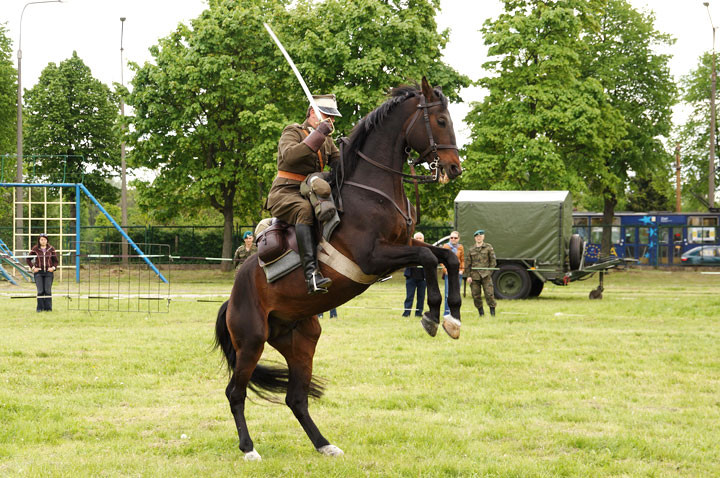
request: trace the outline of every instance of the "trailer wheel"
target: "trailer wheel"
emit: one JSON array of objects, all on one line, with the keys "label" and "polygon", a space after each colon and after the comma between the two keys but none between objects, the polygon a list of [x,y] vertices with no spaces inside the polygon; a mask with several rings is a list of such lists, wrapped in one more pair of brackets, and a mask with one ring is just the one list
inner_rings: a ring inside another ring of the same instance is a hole
[{"label": "trailer wheel", "polygon": [[541,293],[544,287],[544,282],[534,276],[531,276],[531,285],[529,293],[529,297],[538,297]]},{"label": "trailer wheel", "polygon": [[582,237],[578,234],[573,234],[570,239],[569,246],[569,264],[571,270],[578,270],[581,264],[584,251],[584,246]]},{"label": "trailer wheel", "polygon": [[527,271],[522,267],[516,264],[503,264],[493,275],[496,298],[512,300],[527,298],[531,288],[531,280]]}]

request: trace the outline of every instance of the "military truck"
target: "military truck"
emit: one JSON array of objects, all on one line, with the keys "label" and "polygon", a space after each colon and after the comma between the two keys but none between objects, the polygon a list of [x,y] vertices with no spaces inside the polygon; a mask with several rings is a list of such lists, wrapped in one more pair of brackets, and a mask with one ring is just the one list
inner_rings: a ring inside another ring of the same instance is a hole
[{"label": "military truck", "polygon": [[572,234],[572,199],[569,191],[501,191],[461,190],[455,200],[455,226],[467,249],[473,245],[473,231],[483,228],[486,232],[485,241],[493,245],[497,259],[497,269],[492,273],[496,297],[502,299],[521,299],[539,296],[547,280],[558,285],[566,285],[570,282],[589,278],[594,272],[600,272],[600,286],[591,293],[591,298],[601,298],[603,272],[620,264],[622,260],[601,262],[588,267],[584,265],[584,242],[579,234]]}]

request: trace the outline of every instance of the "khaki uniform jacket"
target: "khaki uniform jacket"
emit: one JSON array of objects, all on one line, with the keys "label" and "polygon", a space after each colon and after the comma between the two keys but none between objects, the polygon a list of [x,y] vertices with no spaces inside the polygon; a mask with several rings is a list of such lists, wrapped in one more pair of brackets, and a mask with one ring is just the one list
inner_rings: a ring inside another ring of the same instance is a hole
[{"label": "khaki uniform jacket", "polygon": [[[307,121],[302,124],[291,124],[284,129],[278,144],[277,166],[278,170],[306,176],[315,172],[321,172],[326,165],[339,159],[340,153],[332,138],[328,135],[318,153],[312,151],[303,141],[312,130]],[[266,206],[273,216],[292,224],[300,223],[312,224],[313,220],[312,211],[309,201],[300,195],[299,188],[300,182],[299,180],[276,177],[271,186]]]},{"label": "khaki uniform jacket", "polygon": [[257,247],[253,244],[250,249],[251,250],[246,250],[245,245],[246,244],[242,244],[235,252],[233,260],[236,269],[240,267],[245,261],[249,257],[253,254],[257,252]]},{"label": "khaki uniform jacket", "polygon": [[484,242],[480,247],[475,245],[470,249],[465,257],[465,270],[468,271],[469,276],[475,281],[492,275],[493,271],[487,270],[474,270],[474,268],[480,268],[484,267],[488,268],[492,268],[496,267],[497,263],[496,257],[492,245],[486,242]]},{"label": "khaki uniform jacket", "polygon": [[[464,248],[462,244],[458,244],[457,248],[457,252],[456,254],[459,260],[459,274],[463,275],[465,267],[464,254]],[[447,271],[446,267],[442,264],[442,275],[443,277],[447,275]],[[447,249],[451,249],[450,244],[444,244],[443,247]]]}]

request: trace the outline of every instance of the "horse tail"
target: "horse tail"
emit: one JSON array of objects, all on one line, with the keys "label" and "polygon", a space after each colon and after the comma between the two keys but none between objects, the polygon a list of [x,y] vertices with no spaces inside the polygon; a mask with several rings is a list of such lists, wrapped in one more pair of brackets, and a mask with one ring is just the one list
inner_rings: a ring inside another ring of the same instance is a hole
[{"label": "horse tail", "polygon": [[219,310],[215,327],[215,340],[214,347],[215,349],[220,348],[224,355],[227,363],[228,373],[231,374],[234,368],[236,360],[236,354],[226,322],[226,314],[229,301],[225,301],[221,306]]},{"label": "horse tail", "polygon": [[[289,372],[288,367],[257,364],[251,376],[248,387],[261,398],[273,402],[280,402],[273,394],[287,392],[289,381]],[[232,374],[236,360],[236,352],[232,343],[226,320],[228,301],[224,301],[219,310],[215,328],[215,340],[214,347],[222,350],[227,362],[228,373]],[[312,377],[309,387],[308,396],[319,399],[324,393],[325,381],[317,377]]]}]

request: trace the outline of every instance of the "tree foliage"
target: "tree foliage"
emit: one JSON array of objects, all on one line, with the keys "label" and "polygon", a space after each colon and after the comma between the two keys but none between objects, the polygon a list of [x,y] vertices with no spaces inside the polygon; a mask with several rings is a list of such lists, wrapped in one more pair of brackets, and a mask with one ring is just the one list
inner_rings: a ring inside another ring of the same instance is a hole
[{"label": "tree foliage", "polygon": [[[682,190],[683,204],[692,210],[704,210],[706,206],[702,201],[707,202],[708,197],[710,126],[710,109],[712,62],[712,54],[708,52],[701,56],[695,69],[681,79],[682,100],[690,107],[690,113],[686,122],[677,128],[674,135],[675,141],[681,148],[683,186]],[[718,142],[718,129],[715,133],[716,143],[716,152],[720,150]],[[716,184],[720,184],[719,172],[716,168]],[[718,100],[716,95],[716,105]]]},{"label": "tree foliage", "polygon": [[655,31],[652,17],[637,13],[623,0],[505,0],[505,13],[482,27],[490,54],[497,58],[485,64],[492,74],[479,82],[489,90],[488,96],[474,107],[466,119],[471,126],[471,142],[467,149],[468,173],[463,183],[468,187],[483,189],[570,189],[579,204],[592,202],[593,198],[602,199],[605,212],[612,216],[619,197],[623,197],[633,175],[648,175],[665,165],[669,159],[658,137],[669,133],[671,108],[676,97],[667,65],[668,57],[654,52],[653,46],[670,42],[670,38]]},{"label": "tree foliage", "polygon": [[17,71],[14,66],[12,59],[12,51],[11,42],[7,34],[7,29],[4,24],[0,24],[0,155],[13,154],[16,152],[16,130],[17,82]]},{"label": "tree foliage", "polygon": [[418,0],[400,3],[375,0],[329,0],[325,2],[301,1],[289,8],[284,2],[262,0],[212,0],[207,10],[187,26],[183,25],[151,50],[155,63],[138,66],[128,103],[135,107],[132,162],[158,170],[159,174],[152,184],[140,188],[144,204],[169,217],[174,213],[170,204],[198,210],[209,205],[223,214],[225,227],[223,254],[229,258],[233,217],[247,224],[258,220],[276,169],[277,141],[285,124],[304,121],[307,101],[290,68],[261,24],[267,19],[295,61],[313,93],[337,93],[343,118],[337,122],[338,133],[348,133],[355,122],[382,102],[389,88],[426,74],[444,87],[451,98],[457,98],[457,91],[469,81],[440,61],[441,51],[447,41],[447,32],[437,33],[434,17],[439,3],[435,0]]},{"label": "tree foliage", "polygon": [[119,190],[107,181],[116,174],[119,165],[120,141],[118,126],[119,117],[117,100],[110,88],[92,76],[91,71],[74,51],[72,57],[57,64],[51,63],[42,71],[37,84],[26,93],[24,109],[27,127],[24,131],[26,164],[30,170],[43,179],[53,181],[83,182],[98,199],[108,202],[116,202]]},{"label": "tree foliage", "polygon": [[[15,180],[15,166],[16,140],[17,72],[13,64],[11,42],[7,34],[7,29],[4,24],[0,24],[0,156],[6,155],[2,162],[2,168],[0,175],[7,181]],[[12,207],[0,209],[0,225],[7,226],[12,225]],[[6,204],[12,204],[11,188],[4,188],[0,193],[1,200]]]}]

